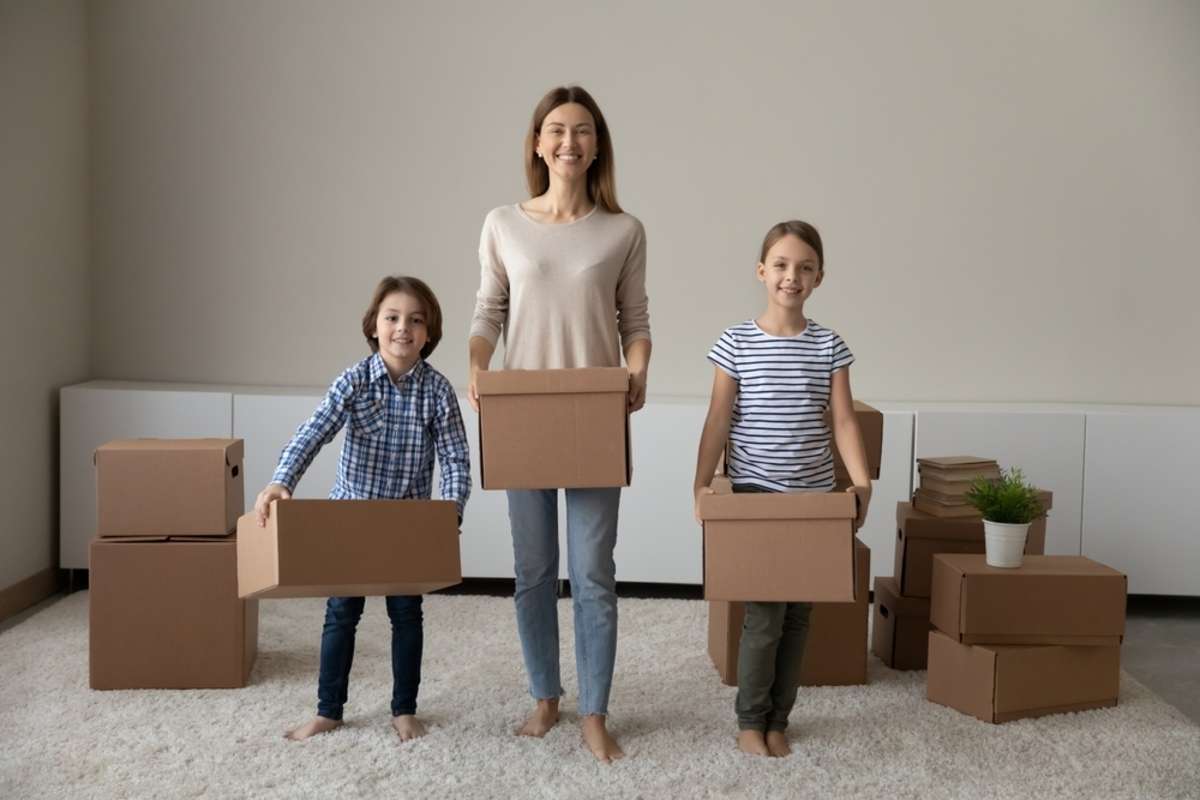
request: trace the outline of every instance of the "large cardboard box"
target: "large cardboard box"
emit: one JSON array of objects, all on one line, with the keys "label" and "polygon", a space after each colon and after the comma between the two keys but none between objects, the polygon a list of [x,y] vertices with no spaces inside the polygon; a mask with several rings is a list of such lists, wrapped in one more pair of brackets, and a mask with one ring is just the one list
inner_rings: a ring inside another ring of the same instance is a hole
[{"label": "large cardboard box", "polygon": [[[856,538],[855,543],[855,564],[858,599],[851,603],[815,603],[810,618],[810,625],[801,670],[801,686],[866,684],[867,629],[869,610],[868,596],[870,567],[870,549]],[[737,659],[745,611],[744,602],[709,601],[708,652],[724,684],[737,686]]]},{"label": "large cardboard box", "polygon": [[[880,475],[883,428],[883,416],[881,412],[865,403],[855,399],[854,406],[866,450],[869,476],[874,479],[878,479]],[[843,463],[835,442],[832,442],[835,474],[838,483],[850,483],[850,476]],[[828,426],[832,426],[832,413],[828,409],[825,414],[825,421]]]},{"label": "large cardboard box", "polygon": [[95,689],[172,689],[235,688],[247,685],[257,651],[258,601],[237,598],[236,540],[231,538],[199,540],[134,540],[94,539],[90,545],[89,638],[89,685]]},{"label": "large cardboard box", "polygon": [[1125,574],[1082,556],[1026,556],[1021,568],[987,567],[984,554],[939,554],[934,556],[931,622],[942,632],[963,643],[998,644],[1045,644],[1118,646],[1124,634],[1127,582]]},{"label": "large cardboard box", "polygon": [[224,536],[233,530],[244,506],[243,443],[241,439],[147,439],[114,440],[98,448],[94,453],[97,481],[97,534],[102,537]]},{"label": "large cardboard box", "polygon": [[[894,573],[901,594],[906,597],[929,597],[932,571],[932,558],[935,553],[985,553],[985,544],[983,524],[981,518],[941,518],[927,514],[913,507],[911,503],[899,502],[896,509],[897,532]],[[1046,516],[1032,522],[1027,536],[1025,555],[1039,555],[1044,553],[1046,530]],[[1047,510],[1052,506],[1052,493],[1042,492],[1042,501]]]},{"label": "large cardboard box", "polygon": [[461,583],[460,547],[456,505],[452,501],[429,500],[292,500],[273,501],[266,527],[259,528],[253,512],[238,520],[237,584],[239,596],[271,598],[349,596],[414,595],[426,593]]},{"label": "large cardboard box", "polygon": [[1021,718],[1115,706],[1118,699],[1120,664],[1119,646],[972,645],[960,643],[938,631],[930,631],[927,696],[930,701],[948,706],[987,722],[999,723]]},{"label": "large cardboard box", "polygon": [[875,578],[874,599],[874,618],[872,630],[872,652],[889,667],[899,670],[921,670],[927,668],[928,634],[932,627],[930,620],[930,602],[928,598],[901,597],[895,578],[879,576]]},{"label": "large cardboard box", "polygon": [[630,378],[625,368],[586,368],[582,369],[485,371],[478,373],[481,484],[484,489],[592,488],[628,486],[631,474],[627,397]]},{"label": "large cardboard box", "polygon": [[705,600],[847,602],[855,601],[853,525],[856,514],[856,496],[847,492],[759,493],[735,493],[724,491],[723,482],[714,481],[715,494],[701,495],[699,509],[703,524],[703,571]]}]

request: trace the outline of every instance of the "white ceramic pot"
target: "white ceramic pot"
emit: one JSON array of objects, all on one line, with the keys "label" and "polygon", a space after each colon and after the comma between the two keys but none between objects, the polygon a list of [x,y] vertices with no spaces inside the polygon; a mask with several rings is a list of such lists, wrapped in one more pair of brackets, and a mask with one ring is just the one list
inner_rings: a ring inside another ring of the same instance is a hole
[{"label": "white ceramic pot", "polygon": [[1031,523],[1018,524],[994,522],[984,519],[986,562],[989,567],[1012,568],[1021,567],[1027,534]]}]

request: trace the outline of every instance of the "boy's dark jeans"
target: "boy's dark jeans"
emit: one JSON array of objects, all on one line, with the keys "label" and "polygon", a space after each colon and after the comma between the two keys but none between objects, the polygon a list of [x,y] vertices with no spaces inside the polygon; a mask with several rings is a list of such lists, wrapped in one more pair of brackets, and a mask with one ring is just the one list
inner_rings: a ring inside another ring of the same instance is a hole
[{"label": "boy's dark jeans", "polygon": [[[795,703],[812,604],[807,602],[747,602],[738,656],[738,689],[735,704],[739,730],[786,730],[789,715]],[[764,492],[769,491],[752,485],[733,485],[733,492]]]},{"label": "boy's dark jeans", "polygon": [[[365,597],[332,597],[328,599],[321,643],[317,714],[328,719],[341,720],[348,693],[348,685],[354,650],[356,629],[365,605]],[[392,625],[392,656],[393,690],[391,710],[393,716],[415,714],[420,679],[420,670],[423,646],[422,596],[386,596],[386,609]]]}]

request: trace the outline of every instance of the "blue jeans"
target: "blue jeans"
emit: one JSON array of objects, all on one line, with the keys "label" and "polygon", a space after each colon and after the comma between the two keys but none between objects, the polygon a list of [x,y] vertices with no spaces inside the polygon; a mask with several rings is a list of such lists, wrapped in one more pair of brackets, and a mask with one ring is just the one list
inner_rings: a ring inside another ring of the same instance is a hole
[{"label": "blue jeans", "polygon": [[[575,645],[580,714],[607,714],[616,652],[618,615],[613,551],[616,543],[620,488],[566,489],[568,572],[573,600]],[[507,492],[514,550],[516,586],[515,603],[519,633],[532,696],[537,700],[557,698],[563,694],[560,672],[557,603],[557,584],[559,560],[557,511],[558,491],[552,490],[511,490]]]},{"label": "blue jeans", "polygon": [[[365,597],[332,597],[328,599],[321,643],[317,714],[328,719],[341,720],[348,695],[348,686],[355,642],[356,628],[364,609]],[[392,627],[391,652],[392,656],[393,690],[391,709],[392,715],[415,714],[419,685],[423,643],[423,629],[422,596],[389,596],[385,598],[387,611]]]}]

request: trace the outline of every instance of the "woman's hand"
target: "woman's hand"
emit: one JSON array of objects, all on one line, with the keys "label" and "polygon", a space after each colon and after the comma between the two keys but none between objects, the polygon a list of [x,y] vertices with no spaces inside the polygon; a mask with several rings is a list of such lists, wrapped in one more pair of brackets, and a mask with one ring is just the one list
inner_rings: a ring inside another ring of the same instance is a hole
[{"label": "woman's hand", "polygon": [[469,384],[467,393],[469,403],[477,414],[480,409],[480,405],[477,384],[477,376],[480,369],[472,367],[470,371]]},{"label": "woman's hand", "polygon": [[630,385],[628,395],[628,409],[631,413],[639,410],[644,406],[646,393],[647,374],[645,370],[636,372],[630,372]]},{"label": "woman's hand", "polygon": [[854,524],[854,531],[859,530],[865,522],[872,493],[872,489],[869,484],[864,486],[853,486],[847,487],[845,491],[856,495],[856,499],[857,515]]},{"label": "woman's hand", "polygon": [[265,527],[270,511],[270,504],[273,500],[282,499],[291,499],[290,490],[279,484],[271,483],[258,494],[254,506],[257,518],[258,527]]}]

